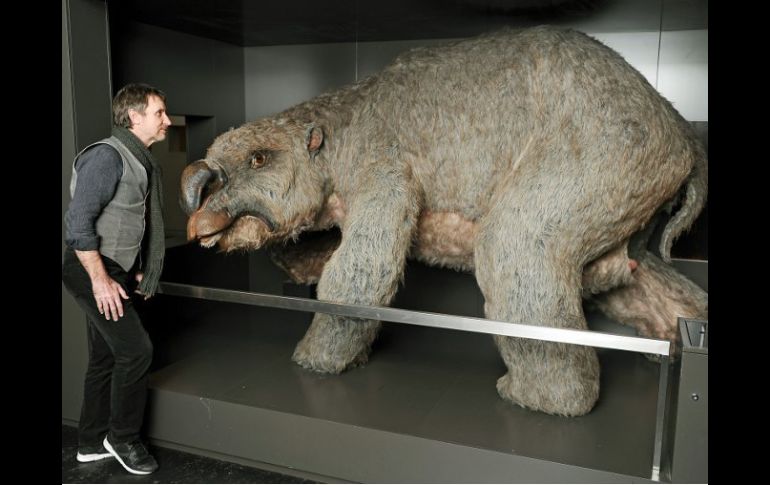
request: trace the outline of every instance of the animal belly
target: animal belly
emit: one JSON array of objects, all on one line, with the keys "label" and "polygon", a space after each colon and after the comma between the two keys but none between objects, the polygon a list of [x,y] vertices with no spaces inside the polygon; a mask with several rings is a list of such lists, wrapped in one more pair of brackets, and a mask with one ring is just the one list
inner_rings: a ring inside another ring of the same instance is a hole
[{"label": "animal belly", "polygon": [[428,264],[442,266],[463,271],[472,271],[474,267],[473,258],[473,251],[478,228],[477,224],[457,213],[451,212],[443,212],[423,211],[418,221],[417,234],[412,251],[413,257]]}]

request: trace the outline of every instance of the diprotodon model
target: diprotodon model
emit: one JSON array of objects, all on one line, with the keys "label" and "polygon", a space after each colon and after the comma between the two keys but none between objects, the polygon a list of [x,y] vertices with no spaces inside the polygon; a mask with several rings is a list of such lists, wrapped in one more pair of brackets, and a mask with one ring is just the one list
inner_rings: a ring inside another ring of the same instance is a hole
[{"label": "diprotodon model", "polygon": [[[204,158],[189,165],[182,175],[182,203],[188,214],[188,238],[229,251],[271,245],[275,259],[299,281],[316,282],[319,300],[385,306],[393,299],[407,258],[474,273],[483,294],[487,319],[585,330],[582,298],[589,297],[616,320],[634,326],[642,336],[676,339],[676,316],[707,319],[708,295],[668,264],[672,241],[693,223],[706,202],[707,158],[689,123],[621,55],[587,35],[571,29],[538,27],[505,31],[406,52],[377,74],[217,136]],[[589,413],[599,396],[599,363],[592,347],[497,336],[493,337],[508,370],[496,383],[500,396],[520,406],[553,414],[573,416]],[[366,361],[381,323],[317,313],[292,358],[306,369],[333,374]],[[342,237],[314,249],[295,250],[290,243],[302,232],[326,230],[338,226]],[[646,249],[651,230],[663,212],[673,213],[662,233],[659,258]]]}]

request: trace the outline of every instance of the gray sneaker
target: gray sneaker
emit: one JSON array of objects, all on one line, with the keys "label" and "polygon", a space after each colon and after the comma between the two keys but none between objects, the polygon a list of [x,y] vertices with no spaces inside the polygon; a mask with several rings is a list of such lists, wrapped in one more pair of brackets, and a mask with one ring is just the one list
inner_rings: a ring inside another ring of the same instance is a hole
[{"label": "gray sneaker", "polygon": [[94,446],[80,446],[78,450],[76,458],[78,462],[84,463],[89,462],[98,461],[112,456],[102,443]]},{"label": "gray sneaker", "polygon": [[116,458],[125,469],[132,474],[143,475],[149,474],[157,470],[158,465],[154,457],[150,455],[140,440],[137,440],[130,443],[111,443],[106,436],[102,443],[109,453]]}]

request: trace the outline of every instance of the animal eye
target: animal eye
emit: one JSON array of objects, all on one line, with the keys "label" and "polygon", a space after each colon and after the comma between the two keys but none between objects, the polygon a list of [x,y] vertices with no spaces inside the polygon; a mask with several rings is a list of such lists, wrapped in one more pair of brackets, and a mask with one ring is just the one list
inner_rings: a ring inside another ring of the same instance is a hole
[{"label": "animal eye", "polygon": [[258,168],[264,165],[266,161],[266,157],[264,153],[263,153],[258,152],[253,154],[250,161],[250,165],[254,168]]}]

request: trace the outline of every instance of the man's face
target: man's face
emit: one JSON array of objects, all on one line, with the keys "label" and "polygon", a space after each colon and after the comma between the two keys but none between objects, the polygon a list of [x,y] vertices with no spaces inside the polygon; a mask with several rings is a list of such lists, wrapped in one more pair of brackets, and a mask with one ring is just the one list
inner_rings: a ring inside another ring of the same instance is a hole
[{"label": "man's face", "polygon": [[148,148],[153,142],[165,140],[167,129],[172,124],[166,113],[166,107],[164,102],[157,96],[151,95],[148,98],[148,103],[144,113],[133,110],[129,110],[129,115],[132,122],[131,130]]}]

